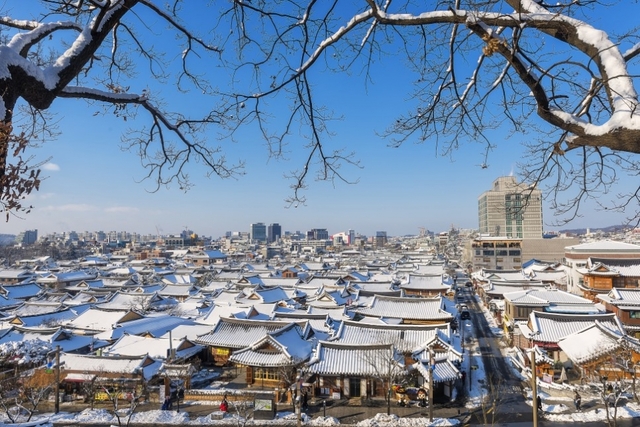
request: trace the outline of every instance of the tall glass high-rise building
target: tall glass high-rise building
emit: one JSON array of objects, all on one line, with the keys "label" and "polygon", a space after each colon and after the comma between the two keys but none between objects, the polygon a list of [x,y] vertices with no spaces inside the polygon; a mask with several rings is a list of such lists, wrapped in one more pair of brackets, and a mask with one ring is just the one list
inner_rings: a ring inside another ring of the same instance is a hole
[{"label": "tall glass high-rise building", "polygon": [[478,210],[479,230],[480,234],[487,234],[491,236],[501,236],[515,238],[543,238],[542,192],[534,185],[529,185],[517,182],[515,177],[507,176],[496,179],[491,190],[484,192],[478,199]]},{"label": "tall glass high-rise building", "polygon": [[267,242],[267,228],[265,224],[260,222],[261,223],[254,223],[250,225],[250,240],[256,242]]},{"label": "tall glass high-rise building", "polygon": [[282,236],[281,226],[277,223],[271,223],[267,228],[267,243],[271,243],[275,242],[281,238]]}]

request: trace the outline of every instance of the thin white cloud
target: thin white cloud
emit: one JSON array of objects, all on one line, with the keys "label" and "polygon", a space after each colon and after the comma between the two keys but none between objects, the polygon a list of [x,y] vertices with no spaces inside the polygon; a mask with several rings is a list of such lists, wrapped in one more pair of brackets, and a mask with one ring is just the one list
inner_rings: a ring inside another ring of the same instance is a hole
[{"label": "thin white cloud", "polygon": [[107,208],[106,207],[105,212],[114,213],[136,213],[140,211],[139,209],[135,207],[121,206],[115,206],[113,207]]},{"label": "thin white cloud", "polygon": [[46,193],[38,193],[38,197],[43,200],[51,199],[51,198],[55,197],[56,193],[50,192]]},{"label": "thin white cloud", "polygon": [[65,205],[51,205],[43,207],[42,210],[48,211],[65,212],[84,212],[97,210],[95,206],[86,204],[67,204]]},{"label": "thin white cloud", "polygon": [[48,162],[42,166],[42,169],[48,171],[60,171],[60,166],[54,163]]}]

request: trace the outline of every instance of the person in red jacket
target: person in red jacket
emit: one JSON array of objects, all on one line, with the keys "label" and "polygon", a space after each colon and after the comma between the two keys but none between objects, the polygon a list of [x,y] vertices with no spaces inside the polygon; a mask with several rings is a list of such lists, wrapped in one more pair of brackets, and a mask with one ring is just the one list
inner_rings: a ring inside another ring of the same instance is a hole
[{"label": "person in red jacket", "polygon": [[225,395],[222,400],[220,406],[220,411],[225,412],[229,411],[228,410],[228,407],[227,396]]}]

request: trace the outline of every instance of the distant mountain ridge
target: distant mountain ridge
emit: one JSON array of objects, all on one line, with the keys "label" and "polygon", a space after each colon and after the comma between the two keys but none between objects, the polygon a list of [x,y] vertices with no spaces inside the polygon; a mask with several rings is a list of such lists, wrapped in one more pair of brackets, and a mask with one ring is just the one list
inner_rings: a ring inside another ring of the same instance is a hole
[{"label": "distant mountain ridge", "polygon": [[587,234],[587,229],[592,233],[599,231],[609,233],[619,232],[626,229],[632,228],[626,225],[612,225],[605,227],[599,227],[581,228],[560,230],[560,233],[572,234],[577,235],[583,235]]}]

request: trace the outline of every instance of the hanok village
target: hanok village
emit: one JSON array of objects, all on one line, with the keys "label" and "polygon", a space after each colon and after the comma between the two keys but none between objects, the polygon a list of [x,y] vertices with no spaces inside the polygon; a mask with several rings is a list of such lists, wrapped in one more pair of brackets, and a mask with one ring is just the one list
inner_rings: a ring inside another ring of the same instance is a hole
[{"label": "hanok village", "polygon": [[[290,403],[302,394],[305,400],[363,402],[374,401],[450,402],[472,374],[466,358],[475,345],[472,337],[465,337],[460,324],[469,308],[457,298],[466,291],[502,334],[508,361],[525,376],[531,374],[531,357],[536,355],[535,376],[542,382],[557,384],[631,380],[636,377],[640,355],[640,246],[614,241],[596,241],[565,246],[562,262],[525,261],[520,269],[473,268],[449,257],[440,256],[428,245],[392,250],[355,250],[301,257],[298,261],[262,260],[259,253],[229,253],[201,248],[137,252],[130,248],[65,262],[46,257],[22,260],[0,271],[0,359],[2,384],[25,388],[51,387],[62,402],[97,402],[108,399],[143,399],[149,402],[204,400],[251,400],[266,395],[277,404]],[[501,243],[479,239],[469,243],[475,249]]]}]

